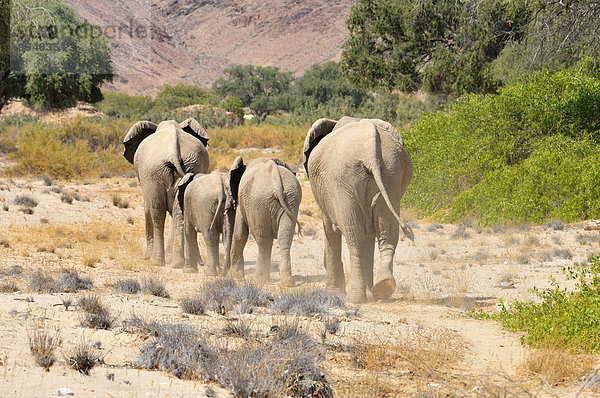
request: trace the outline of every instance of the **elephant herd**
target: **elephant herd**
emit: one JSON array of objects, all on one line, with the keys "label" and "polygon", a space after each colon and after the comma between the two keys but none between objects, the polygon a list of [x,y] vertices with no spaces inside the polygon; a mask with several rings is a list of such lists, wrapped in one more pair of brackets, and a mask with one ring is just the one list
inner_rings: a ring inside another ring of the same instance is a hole
[{"label": "elephant herd", "polygon": [[[197,264],[203,264],[197,244],[197,231],[202,233],[206,248],[205,274],[230,276],[236,279],[244,279],[244,248],[250,232],[258,245],[256,273],[258,281],[264,283],[270,281],[270,263],[273,240],[277,238],[281,254],[280,275],[282,285],[292,285],[290,249],[297,228],[299,234],[298,211],[302,196],[300,184],[291,169],[279,159],[258,158],[245,162],[238,156],[226,176],[216,172],[209,173],[208,134],[196,120],[188,118],[185,122],[165,121],[158,125],[145,121],[137,122],[124,138],[125,158],[134,165],[143,194],[146,232],[146,257],[151,264],[161,266],[167,263],[186,272],[198,272]],[[406,236],[413,240],[412,230],[398,216],[400,201],[412,177],[412,164],[401,137],[391,124],[377,119],[361,119],[344,117],[340,120],[319,119],[310,127],[304,145],[304,166],[316,201],[321,209],[324,232],[324,264],[326,271],[325,289],[346,295],[346,301],[356,303],[389,298],[397,285],[393,275],[393,259],[401,229]],[[346,240],[350,255],[350,278],[346,285],[341,253],[342,234]],[[167,212],[173,217],[165,252],[164,227]],[[225,250],[224,265],[220,266],[219,243],[221,236]],[[374,249],[377,241],[381,261],[374,265]]]}]

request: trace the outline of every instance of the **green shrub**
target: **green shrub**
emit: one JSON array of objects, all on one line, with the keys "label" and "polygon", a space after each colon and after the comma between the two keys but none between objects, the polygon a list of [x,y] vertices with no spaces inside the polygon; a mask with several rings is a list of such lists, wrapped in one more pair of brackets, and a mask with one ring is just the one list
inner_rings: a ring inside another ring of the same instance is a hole
[{"label": "green shrub", "polygon": [[526,333],[522,338],[523,342],[534,347],[558,349],[567,349],[577,352],[600,352],[600,256],[595,256],[589,264],[567,268],[566,271],[570,278],[577,280],[576,288],[570,291],[561,287],[554,280],[551,288],[534,291],[541,301],[540,303],[515,301],[508,304],[501,302],[500,314],[491,316],[512,331],[522,331]]},{"label": "green shrub", "polygon": [[479,217],[484,225],[507,220],[517,223],[525,221],[538,222],[551,218],[573,221],[595,215],[600,207],[599,189],[595,183],[600,175],[599,155],[600,141],[600,80],[571,69],[552,74],[536,73],[525,81],[501,89],[499,94],[483,97],[472,95],[463,97],[448,107],[445,111],[425,116],[403,135],[414,165],[414,176],[404,201],[423,214],[434,214],[449,221],[457,221],[469,216]]}]

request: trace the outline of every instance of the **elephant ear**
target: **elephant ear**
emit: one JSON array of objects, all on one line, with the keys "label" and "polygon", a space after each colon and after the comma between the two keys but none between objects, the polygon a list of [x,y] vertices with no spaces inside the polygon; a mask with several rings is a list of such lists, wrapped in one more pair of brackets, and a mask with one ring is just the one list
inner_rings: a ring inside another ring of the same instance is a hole
[{"label": "elephant ear", "polygon": [[200,140],[205,147],[207,147],[209,139],[207,134],[203,127],[202,127],[198,121],[193,118],[189,118],[184,121],[180,123],[180,127],[187,133],[195,137]]},{"label": "elephant ear", "polygon": [[229,172],[229,189],[234,203],[237,207],[238,200],[238,196],[239,186],[242,176],[246,169],[246,166],[243,161],[242,157],[238,156],[235,160]]},{"label": "elephant ear", "polygon": [[337,123],[337,121],[331,119],[327,119],[323,118],[315,121],[309,130],[305,140],[303,152],[304,154],[304,165],[306,172],[307,176],[309,176],[308,164],[309,156],[312,151],[318,144],[323,137],[332,132]]},{"label": "elephant ear", "polygon": [[134,162],[134,156],[137,149],[141,142],[150,135],[154,133],[158,126],[154,123],[147,121],[140,121],[133,125],[125,137],[123,143],[125,147],[124,156],[132,165]]},{"label": "elephant ear", "polygon": [[272,161],[279,166],[280,166],[284,167],[291,171],[295,176],[296,174],[286,163],[281,160],[277,158],[270,158],[268,159]]}]

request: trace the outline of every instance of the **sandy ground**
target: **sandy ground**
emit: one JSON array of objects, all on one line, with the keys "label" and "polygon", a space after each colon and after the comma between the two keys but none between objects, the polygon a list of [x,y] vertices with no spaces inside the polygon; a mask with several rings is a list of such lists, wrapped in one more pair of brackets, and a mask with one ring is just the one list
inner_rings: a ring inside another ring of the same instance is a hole
[{"label": "sandy ground", "polygon": [[[176,378],[165,372],[136,369],[137,354],[144,341],[139,335],[125,333],[120,326],[108,331],[80,327],[80,312],[75,308],[65,310],[60,302],[66,297],[78,298],[77,293],[38,294],[26,290],[30,275],[37,270],[56,273],[65,268],[74,269],[93,280],[94,288],[122,321],[133,312],[146,318],[175,323],[185,322],[215,331],[228,320],[218,314],[195,316],[181,313],[179,299],[193,295],[206,280],[203,273],[188,275],[171,268],[152,268],[142,259],[143,239],[143,221],[141,192],[134,179],[125,177],[46,186],[41,179],[18,180],[0,179],[0,270],[19,265],[25,270],[18,276],[1,278],[0,282],[15,280],[20,291],[0,294],[0,396],[56,396],[58,388],[67,387],[77,396],[205,396],[206,386],[201,383]],[[520,344],[519,335],[505,330],[493,321],[471,319],[464,316],[465,311],[474,306],[493,313],[499,299],[532,299],[531,287],[548,288],[551,277],[564,282],[563,267],[587,260],[588,256],[600,250],[600,236],[597,231],[583,231],[583,224],[567,225],[563,231],[541,226],[525,228],[501,226],[485,229],[466,221],[464,229],[457,225],[437,225],[427,220],[412,220],[416,240],[399,242],[395,258],[396,293],[387,301],[348,307],[354,315],[340,314],[342,326],[338,335],[330,337],[330,346],[355,342],[393,347],[411,338],[420,343],[438,344],[443,359],[435,359],[425,348],[421,367],[382,366],[373,373],[354,367],[343,354],[334,350],[327,351],[323,364],[337,396],[358,396],[359,380],[368,379],[376,373],[376,378],[395,387],[387,396],[412,396],[418,393],[477,396],[483,383],[502,385],[517,394],[574,396],[590,368],[573,380],[541,387],[539,381],[522,384],[516,381],[531,377],[523,373],[522,365],[528,351]],[[301,181],[303,196],[300,221],[305,235],[296,239],[292,248],[292,269],[296,286],[292,290],[313,290],[320,287],[325,273],[322,267],[323,239],[318,210],[307,181]],[[27,342],[28,333],[40,326],[61,329],[63,354],[79,340],[100,341],[105,360],[86,377],[69,368],[62,354],[48,373],[34,363]],[[141,294],[114,294],[112,286],[117,279],[138,278],[152,275],[163,281],[171,295],[170,300]],[[275,317],[266,310],[245,316],[257,331],[268,330]],[[257,251],[255,243],[250,240],[245,250],[247,281],[252,282]],[[20,195],[26,195],[38,201],[31,215],[13,201]],[[301,319],[306,329],[317,335],[327,317]],[[274,284],[262,287],[276,294],[288,291]],[[216,396],[233,395],[211,383]],[[66,192],[76,198],[70,204],[60,200]],[[114,205],[114,196],[129,204],[120,208]],[[598,367],[597,358],[592,358],[591,369]],[[594,396],[595,392],[584,391],[581,396]],[[273,263],[277,263],[278,253],[274,249]],[[279,275],[275,270],[271,275],[276,282]]]}]

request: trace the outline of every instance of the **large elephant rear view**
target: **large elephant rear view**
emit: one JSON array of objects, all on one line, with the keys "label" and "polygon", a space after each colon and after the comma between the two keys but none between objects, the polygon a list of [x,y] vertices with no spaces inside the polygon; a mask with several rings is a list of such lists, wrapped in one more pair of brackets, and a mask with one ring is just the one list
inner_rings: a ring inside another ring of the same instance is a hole
[{"label": "large elephant rear view", "polygon": [[[371,293],[377,299],[387,299],[395,291],[396,283],[393,274],[393,259],[399,236],[399,225],[408,237],[412,239],[412,231],[403,223],[398,214],[400,201],[412,177],[413,168],[410,158],[404,147],[401,136],[389,123],[376,119],[361,119],[345,117],[338,121],[322,118],[313,124],[306,137],[304,148],[305,166],[315,198],[321,209],[325,235],[324,263],[327,274],[326,283],[328,289],[340,292],[347,290],[346,300],[354,303],[365,302]],[[346,290],[341,253],[341,242],[342,234],[346,239],[350,254],[350,280]],[[374,245],[377,238],[381,261],[374,267]]]},{"label": "large elephant rear view", "polygon": [[[146,121],[140,121],[131,128],[124,139],[125,150],[124,155],[127,160],[134,165],[143,192],[147,246],[145,256],[154,265],[165,265],[164,230],[166,211],[173,216],[173,224],[170,230],[169,243],[173,242],[175,233],[177,242],[183,242],[183,219],[177,206],[173,206],[178,181],[187,173],[207,173],[209,161],[207,149],[208,137],[205,131],[195,119],[188,119],[180,124],[174,121],[163,121],[159,125]],[[183,250],[180,246],[174,253],[173,266],[184,267]]]}]

